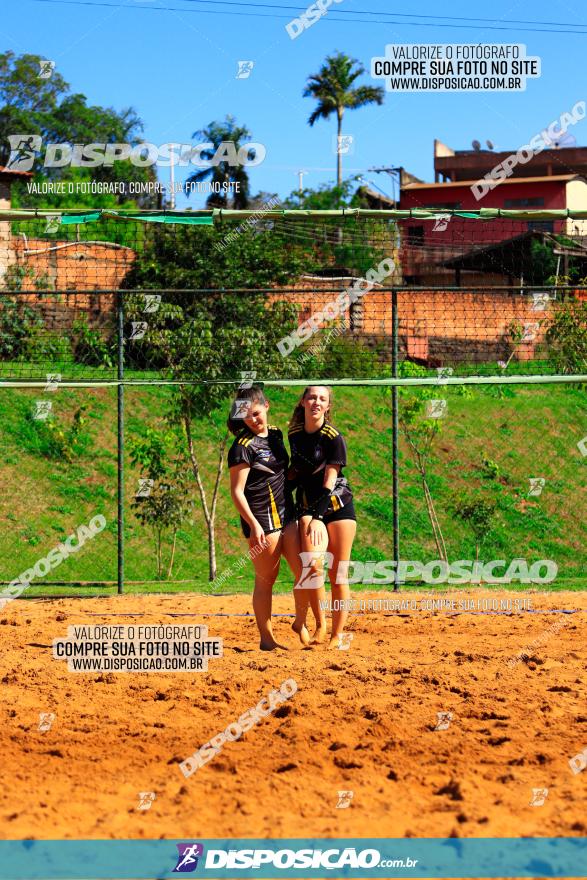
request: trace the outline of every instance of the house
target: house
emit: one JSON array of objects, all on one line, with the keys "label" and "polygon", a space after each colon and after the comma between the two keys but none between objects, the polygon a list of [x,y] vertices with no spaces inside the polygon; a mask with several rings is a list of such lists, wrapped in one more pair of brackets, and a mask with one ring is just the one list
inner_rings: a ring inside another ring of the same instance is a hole
[{"label": "house", "polygon": [[[436,139],[434,146],[434,183],[408,182],[401,186],[400,208],[445,211],[490,209],[519,210],[587,209],[587,148],[565,148],[545,150],[525,164],[520,163],[513,168],[511,176],[498,182],[491,188],[480,184],[485,175],[512,155],[512,151],[496,153],[490,150],[454,151]],[[467,267],[455,278],[454,261],[494,244],[516,239],[529,231],[539,230],[551,234],[566,234],[578,239],[587,238],[586,222],[568,218],[558,219],[516,220],[504,217],[488,222],[450,217],[443,222],[411,219],[402,222],[403,237],[402,264],[405,283],[417,285],[466,284],[471,285],[512,284],[512,273],[503,269],[496,257],[491,265],[476,266],[474,261],[465,260]]]},{"label": "house", "polygon": [[[516,149],[496,152],[492,149],[453,150],[436,138],[434,144],[434,174],[436,183],[478,180],[517,151]],[[513,171],[515,178],[549,177],[570,174],[587,177],[587,148],[574,146],[544,149],[526,162],[517,164]]]},{"label": "house", "polygon": [[[45,231],[45,221],[41,218],[32,221],[0,220],[0,285],[6,290],[17,291],[21,302],[35,303],[41,310],[47,327],[66,329],[81,312],[92,322],[99,321],[113,310],[113,295],[103,291],[114,290],[120,287],[136,257],[134,249],[113,242],[98,240],[64,240],[52,233],[41,237]],[[14,171],[0,167],[0,208],[8,210],[12,207],[11,187],[14,180],[32,178],[32,172]],[[39,294],[39,290],[56,292],[55,296],[45,293]]]},{"label": "house", "polygon": [[[0,209],[5,210],[9,210],[12,206],[12,198],[11,191],[12,185],[15,181],[27,179],[33,176],[31,172],[27,172],[12,170],[6,167],[0,166]],[[15,262],[15,256],[11,246],[11,235],[10,222],[0,221],[0,284],[9,266]]]}]

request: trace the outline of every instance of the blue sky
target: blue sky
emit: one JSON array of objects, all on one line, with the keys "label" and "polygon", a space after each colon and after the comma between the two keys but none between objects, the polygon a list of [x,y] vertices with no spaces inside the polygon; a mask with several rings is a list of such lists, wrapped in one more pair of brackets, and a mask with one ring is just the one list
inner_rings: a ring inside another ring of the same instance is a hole
[{"label": "blue sky", "polygon": [[[284,197],[297,187],[297,169],[309,170],[303,183],[314,188],[335,178],[334,119],[306,125],[314,102],[301,98],[306,77],[317,70],[327,54],[338,49],[360,60],[369,71],[371,57],[383,55],[386,43],[525,42],[528,54],[542,57],[542,78],[529,80],[524,93],[386,94],[385,104],[346,113],[344,131],[354,136],[354,154],[345,158],[344,174],[365,172],[373,165],[402,165],[424,179],[432,179],[433,140],[436,136],[456,149],[468,148],[473,138],[492,140],[501,149],[517,148],[587,95],[583,68],[587,35],[524,31],[533,25],[510,25],[511,31],[491,30],[487,24],[474,27],[411,26],[408,22],[383,24],[336,21],[331,12],[292,41],[284,26],[296,13],[295,0],[273,0],[275,5],[289,6],[290,10],[260,9],[264,17],[207,13],[202,10],[255,11],[250,7],[230,7],[186,0],[102,0],[122,4],[122,8],[21,0],[4,5],[0,27],[3,49],[37,53],[53,61],[74,91],[84,92],[90,102],[118,108],[133,105],[145,122],[145,139],[157,144],[168,141],[191,142],[192,132],[232,112],[268,150],[264,163],[251,172],[252,191],[264,190]],[[405,13],[416,8],[418,16],[434,15],[496,18],[505,24],[514,19],[582,24],[587,32],[587,10],[575,0],[571,2],[496,0],[491,4],[464,2],[387,3],[382,0],[345,0],[331,7],[342,18],[345,10]],[[238,60],[253,60],[255,65],[249,79],[236,79]],[[393,182],[385,175],[365,174],[390,195]],[[579,144],[587,144],[587,119],[572,130]],[[205,196],[178,199],[178,206],[203,207]],[[160,179],[167,180],[168,169],[160,170]],[[366,74],[362,81],[379,85]]]}]

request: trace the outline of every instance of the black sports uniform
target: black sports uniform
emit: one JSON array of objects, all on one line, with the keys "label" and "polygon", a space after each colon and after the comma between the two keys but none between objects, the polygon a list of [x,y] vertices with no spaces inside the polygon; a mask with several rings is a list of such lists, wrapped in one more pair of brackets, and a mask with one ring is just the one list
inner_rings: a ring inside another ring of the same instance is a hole
[{"label": "black sports uniform", "polygon": [[[228,467],[244,463],[250,466],[244,491],[245,497],[253,514],[260,524],[266,534],[280,530],[294,519],[294,508],[292,494],[286,478],[289,460],[282,433],[278,428],[269,425],[267,437],[259,437],[246,427],[238,434],[228,453]],[[247,522],[241,517],[242,530],[246,538],[250,537],[250,528]]]},{"label": "black sports uniform", "polygon": [[[356,519],[351,489],[341,470],[347,463],[346,444],[341,434],[326,421],[317,432],[307,433],[303,424],[291,429],[288,436],[291,450],[291,462],[294,469],[294,478],[297,485],[297,516],[310,515],[327,523],[342,519]],[[334,488],[329,492],[324,487],[324,473],[327,465],[341,465]]]}]

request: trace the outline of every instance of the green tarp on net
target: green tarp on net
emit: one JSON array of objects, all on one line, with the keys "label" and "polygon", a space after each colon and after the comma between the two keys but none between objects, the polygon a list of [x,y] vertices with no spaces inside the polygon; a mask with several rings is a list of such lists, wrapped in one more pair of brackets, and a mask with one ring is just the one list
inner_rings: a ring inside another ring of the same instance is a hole
[{"label": "green tarp on net", "polygon": [[194,211],[131,211],[106,209],[86,210],[0,209],[0,220],[26,220],[55,218],[57,224],[84,224],[98,221],[101,217],[155,223],[212,226],[216,221],[229,220],[243,220],[250,217],[279,218],[291,220],[314,218],[339,218],[405,220],[410,218],[424,220],[448,215],[464,219],[487,221],[502,219],[523,221],[542,220],[587,219],[587,210],[554,209],[550,210],[508,210],[504,209],[456,210],[419,209],[397,210],[386,210],[351,208],[344,208],[335,210],[301,210],[259,209],[255,210],[209,209]]}]

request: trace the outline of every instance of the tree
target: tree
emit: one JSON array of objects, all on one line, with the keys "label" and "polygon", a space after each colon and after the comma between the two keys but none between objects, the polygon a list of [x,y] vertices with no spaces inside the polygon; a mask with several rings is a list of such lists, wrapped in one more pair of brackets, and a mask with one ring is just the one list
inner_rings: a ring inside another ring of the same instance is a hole
[{"label": "tree", "polygon": [[[228,193],[233,191],[232,207],[236,209],[246,209],[249,203],[249,180],[247,172],[242,164],[230,164],[229,160],[232,156],[228,155],[226,159],[192,173],[186,182],[185,188],[188,196],[192,185],[210,179],[212,186],[212,190],[206,201],[208,207],[226,208],[228,204]],[[238,153],[239,149],[252,138],[250,131],[244,126],[237,125],[235,117],[227,115],[224,121],[213,121],[207,127],[192,134],[192,138],[204,143],[212,143],[212,148],[201,150],[200,154],[203,160],[211,161],[223,143],[230,143],[234,145],[234,154]],[[253,160],[256,154],[254,149],[248,151],[248,159]],[[228,186],[235,185],[233,190]]]},{"label": "tree", "polygon": [[14,52],[8,51],[0,54],[0,134],[0,162],[6,166],[10,152],[10,146],[6,138],[8,134],[25,133],[46,135],[51,128],[50,121],[56,111],[61,97],[69,91],[69,85],[57,71],[53,71],[51,78],[43,79],[39,77],[40,65],[43,59],[39,55],[25,54],[17,57]]},{"label": "tree", "polygon": [[[241,371],[255,371],[260,379],[283,371],[283,361],[276,342],[297,327],[297,306],[279,301],[272,301],[261,291],[253,289],[245,294],[231,292],[230,288],[270,286],[289,280],[304,268],[304,248],[286,247],[269,233],[255,237],[250,228],[246,229],[227,247],[219,252],[214,249],[219,237],[217,231],[201,228],[156,229],[147,248],[140,254],[126,281],[128,288],[168,289],[156,313],[148,315],[148,328],[142,339],[127,344],[128,363],[160,367],[181,384],[172,387],[165,415],[170,424],[181,431],[184,454],[189,464],[207,529],[210,581],[216,577],[216,511],[229,436],[224,426],[230,402],[242,378]],[[132,294],[124,299],[127,321],[144,320],[144,295]],[[215,449],[212,457],[199,448],[198,422],[205,422],[207,435],[214,441]],[[296,376],[297,361],[293,357],[287,371]],[[209,293],[200,292],[198,288],[218,288]]]},{"label": "tree", "polygon": [[[370,218],[359,221],[352,216],[343,220],[336,218],[323,218],[318,225],[315,220],[310,220],[303,226],[301,221],[296,221],[296,228],[303,231],[307,238],[315,241],[319,260],[318,264],[321,268],[334,267],[343,271],[353,270],[361,276],[380,262],[384,255],[393,255],[395,248],[395,229],[389,222]],[[284,209],[323,210],[335,210],[342,206],[362,207],[360,188],[356,188],[359,176],[352,176],[342,181],[341,186],[324,184],[315,189],[305,188],[301,192],[294,190],[283,202]]]},{"label": "tree", "polygon": [[266,230],[255,236],[255,228],[245,223],[226,222],[213,227],[160,226],[148,228],[146,243],[125,280],[127,289],[150,288],[183,290],[270,287],[291,284],[292,279],[313,266],[315,258],[312,243],[291,241],[291,237],[285,239],[275,230]]},{"label": "tree", "polygon": [[301,191],[295,190],[284,200],[283,207],[287,209],[322,210],[334,210],[342,206],[354,206],[356,193],[353,194],[354,185],[358,179],[358,175],[346,179],[338,185],[323,184],[316,189],[305,188]]},{"label": "tree", "polygon": [[496,510],[495,504],[493,504],[477,494],[477,496],[459,497],[453,502],[453,512],[455,517],[468,524],[472,531],[475,539],[475,561],[478,561],[480,548],[488,533],[491,526],[491,522]]},{"label": "tree", "polygon": [[434,441],[440,430],[438,421],[424,418],[422,414],[422,395],[414,394],[410,400],[405,402],[400,410],[400,426],[411,450],[420,477],[429,518],[431,524],[439,558],[447,562],[447,556],[445,543],[428,482],[428,470]]},{"label": "tree", "polygon": [[[432,387],[424,386],[422,387],[400,387],[399,392],[401,403],[399,410],[399,424],[413,457],[420,478],[428,514],[438,554],[440,560],[447,562],[447,550],[428,481],[428,473],[433,454],[434,443],[441,430],[440,418],[434,417],[433,410],[439,392]],[[427,371],[421,366],[405,361],[400,366],[400,377],[426,377]],[[390,394],[392,389],[385,389]]]},{"label": "tree", "polygon": [[[567,255],[562,258],[562,266],[560,251],[571,250],[577,252],[577,241],[571,237],[559,234],[554,236],[550,235],[547,239],[543,240],[532,239],[530,243],[530,259],[524,271],[524,282],[533,285],[558,286],[572,286],[580,283],[580,276],[585,272],[586,261],[584,257]],[[558,255],[555,250],[559,251]]]},{"label": "tree", "polygon": [[374,103],[381,105],[385,96],[383,87],[363,86],[353,88],[353,83],[366,72],[363,64],[338,51],[333,55],[327,57],[319,72],[309,77],[302,96],[317,99],[318,104],[308,119],[309,126],[313,126],[318,119],[328,119],[333,112],[337,116],[337,132],[339,149],[337,149],[337,187],[342,187],[342,155],[340,148],[343,116],[346,109],[356,109]]},{"label": "tree", "polygon": [[137,494],[131,506],[140,522],[152,528],[155,539],[157,574],[158,579],[163,576],[163,539],[168,530],[173,535],[166,576],[168,580],[172,575],[178,530],[191,513],[192,505],[190,500],[184,459],[176,452],[176,438],[169,432],[164,434],[149,428],[144,438],[133,440],[130,445],[130,457],[133,465],[140,467],[142,477],[145,483]]},{"label": "tree", "polygon": [[[134,147],[140,143],[143,123],[133,108],[126,108],[119,112],[114,109],[88,105],[86,97],[80,93],[71,93],[69,85],[55,68],[47,79],[39,76],[43,60],[41,56],[32,54],[17,56],[11,51],[0,54],[0,164],[7,165],[10,155],[9,135],[24,134],[41,136],[43,143],[76,144],[107,143],[127,143]],[[123,184],[122,191],[117,194],[100,194],[92,197],[92,203],[99,207],[114,207],[122,205],[145,207],[158,207],[158,196],[155,192],[136,198],[129,196],[129,183],[156,182],[154,167],[137,167],[128,160],[118,161],[112,166],[45,168],[42,155],[37,158],[33,167],[36,182],[48,180],[119,182]],[[38,197],[28,192],[26,183],[18,182],[13,183],[13,207],[38,207]],[[44,206],[60,208],[79,206],[81,196],[55,193],[43,196]]]}]

